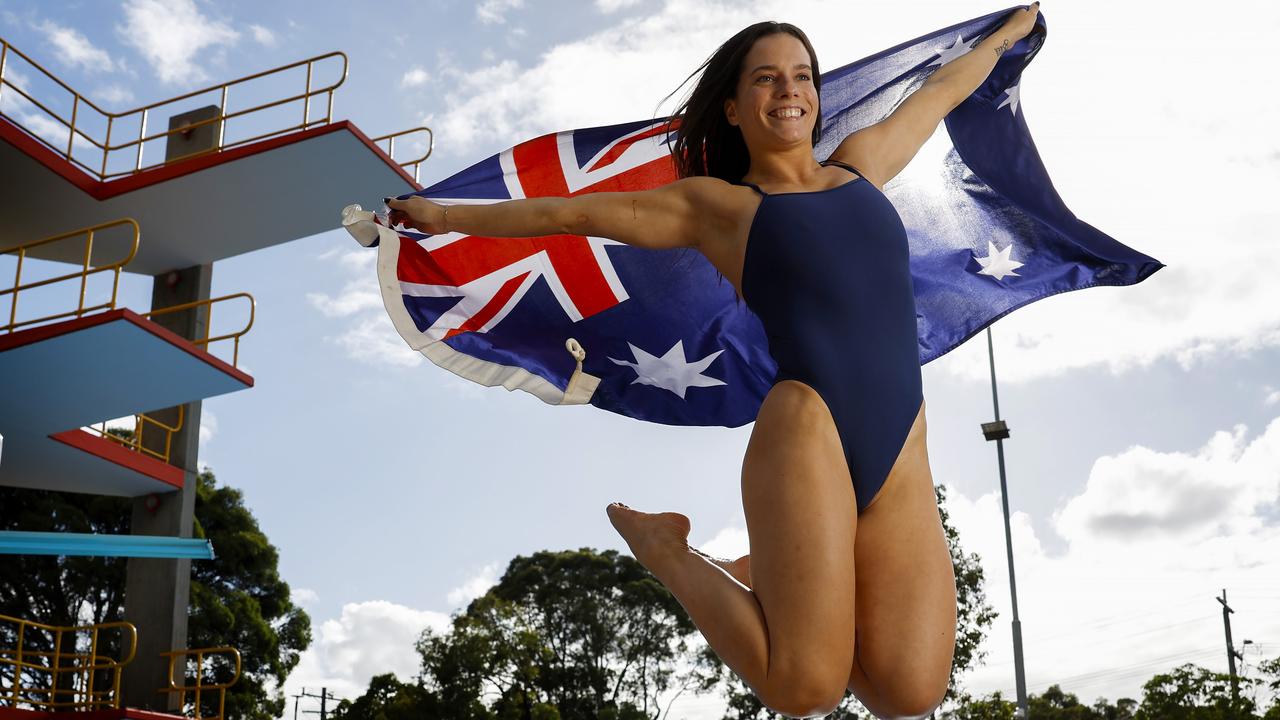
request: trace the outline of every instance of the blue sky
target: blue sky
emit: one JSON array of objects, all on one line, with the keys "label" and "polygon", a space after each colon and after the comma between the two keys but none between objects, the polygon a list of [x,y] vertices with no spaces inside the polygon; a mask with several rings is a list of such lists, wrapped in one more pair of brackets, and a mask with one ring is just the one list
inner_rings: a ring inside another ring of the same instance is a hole
[{"label": "blue sky", "polygon": [[[1044,5],[1051,37],[1024,77],[1021,108],[1060,195],[1080,218],[1169,265],[1139,287],[1091,289],[1043,300],[994,324],[1001,408],[1013,431],[1006,448],[1028,679],[1034,692],[1057,680],[1082,697],[1136,695],[1147,676],[1188,659],[1225,672],[1220,609],[1212,597],[1226,586],[1234,608],[1233,636],[1279,655],[1280,509],[1280,296],[1276,198],[1280,143],[1268,124],[1280,102],[1235,68],[1263,67],[1280,12],[1258,1],[1231,14],[1250,20],[1229,33],[1203,32],[1201,15],[1091,1]],[[377,298],[372,252],[337,230],[218,263],[214,294],[249,290],[258,300],[257,324],[242,346],[241,362],[257,380],[253,390],[208,401],[201,457],[225,483],[239,486],[281,555],[281,569],[316,623],[316,642],[288,686],[327,684],[351,696],[377,671],[413,672],[411,639],[485,589],[515,554],[586,546],[627,550],[603,513],[607,502],[681,511],[693,518],[692,544],[734,557],[747,549],[737,478],[750,428],[673,428],[637,422],[588,407],[549,407],[531,396],[470,385],[414,355],[393,331]],[[911,3],[709,2],[528,2],[353,4],[333,2],[0,2],[0,34],[106,107],[121,110],[331,50],[350,55],[350,73],[335,102],[335,113],[373,136],[426,123],[436,131],[436,151],[421,172],[427,185],[536,133],[643,118],[734,30],[762,18],[789,20],[806,29],[827,69],[1001,6],[962,0]],[[983,555],[991,603],[1002,613],[990,633],[988,665],[967,678],[974,691],[1013,690],[1007,579],[994,452],[978,429],[993,413],[982,337],[924,367],[930,454],[935,480],[951,488],[951,509],[966,548]],[[671,717],[717,717],[715,699],[680,697]],[[130,277],[125,303],[145,307],[150,279]]]}]

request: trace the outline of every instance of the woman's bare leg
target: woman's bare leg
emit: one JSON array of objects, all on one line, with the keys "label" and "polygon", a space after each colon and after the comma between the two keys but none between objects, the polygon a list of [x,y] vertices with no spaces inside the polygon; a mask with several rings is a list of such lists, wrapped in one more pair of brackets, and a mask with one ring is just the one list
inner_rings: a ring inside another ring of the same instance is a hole
[{"label": "woman's bare leg", "polygon": [[927,717],[941,701],[946,690],[953,660],[957,614],[954,570],[941,521],[927,455],[923,404],[908,439],[882,490],[859,518],[856,563],[860,594],[857,599],[858,652],[849,677],[849,686],[865,707],[881,717],[910,718]]},{"label": "woman's bare leg", "polygon": [[607,513],[638,559],[674,594],[721,659],[755,691],[763,703],[780,713],[801,717],[828,713],[842,699],[854,656],[855,610],[854,542],[857,522],[856,503],[841,445],[828,409],[814,390],[791,380],[776,385],[763,403],[744,460],[742,479],[743,500],[751,546],[750,589],[713,561],[687,547],[688,519],[677,513],[640,513],[620,505],[610,505]]}]

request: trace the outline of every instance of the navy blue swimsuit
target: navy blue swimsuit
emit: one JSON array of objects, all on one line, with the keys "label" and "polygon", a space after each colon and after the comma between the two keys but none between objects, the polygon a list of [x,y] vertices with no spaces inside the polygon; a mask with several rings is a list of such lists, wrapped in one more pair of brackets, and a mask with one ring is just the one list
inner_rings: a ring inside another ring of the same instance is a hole
[{"label": "navy blue swimsuit", "polygon": [[914,296],[906,231],[899,215],[887,198],[852,166],[829,160],[857,175],[854,180],[826,190],[769,194],[746,182],[762,196],[749,232],[741,280],[742,298],[762,322],[778,372],[774,382],[797,379],[813,388],[826,402],[838,431],[854,486],[858,513],[863,511],[883,485],[900,452],[923,401]]}]

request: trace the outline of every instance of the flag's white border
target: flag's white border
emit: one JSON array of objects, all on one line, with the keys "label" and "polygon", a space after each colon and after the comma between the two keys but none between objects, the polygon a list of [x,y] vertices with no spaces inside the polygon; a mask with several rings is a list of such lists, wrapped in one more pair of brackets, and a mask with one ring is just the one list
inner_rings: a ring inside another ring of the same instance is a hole
[{"label": "flag's white border", "polygon": [[583,372],[582,363],[585,354],[574,339],[566,338],[566,348],[576,359],[577,367],[564,392],[545,379],[522,368],[479,359],[455,350],[442,340],[434,340],[419,331],[404,306],[400,282],[396,274],[400,237],[395,231],[374,221],[374,212],[364,210],[358,205],[348,205],[342,212],[342,226],[363,246],[378,245],[377,275],[382,300],[396,330],[411,348],[420,352],[435,364],[469,380],[491,387],[500,385],[510,391],[519,389],[530,393],[547,403],[555,405],[584,404],[589,402],[600,382],[599,378]]}]

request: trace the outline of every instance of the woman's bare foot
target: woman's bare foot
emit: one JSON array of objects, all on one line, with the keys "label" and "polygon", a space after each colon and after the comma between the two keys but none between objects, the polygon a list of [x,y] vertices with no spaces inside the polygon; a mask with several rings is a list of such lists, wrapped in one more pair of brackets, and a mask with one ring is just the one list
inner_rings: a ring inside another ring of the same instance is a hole
[{"label": "woman's bare foot", "polygon": [[723,569],[748,588],[752,587],[750,579],[750,555],[745,555],[735,560],[712,556],[696,548],[691,548],[691,550]]},{"label": "woman's bare foot", "polygon": [[633,555],[639,562],[656,575],[659,567],[666,559],[674,554],[684,553],[690,550],[687,540],[691,527],[690,519],[682,514],[673,512],[651,513],[636,511],[621,503],[614,503],[607,506],[606,511],[612,524],[627,543]]}]

